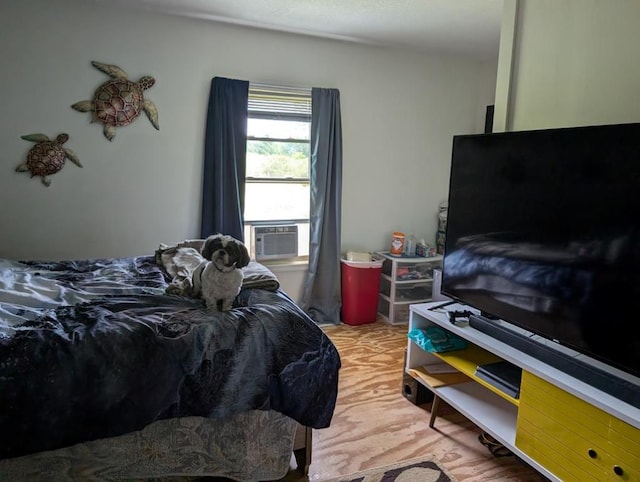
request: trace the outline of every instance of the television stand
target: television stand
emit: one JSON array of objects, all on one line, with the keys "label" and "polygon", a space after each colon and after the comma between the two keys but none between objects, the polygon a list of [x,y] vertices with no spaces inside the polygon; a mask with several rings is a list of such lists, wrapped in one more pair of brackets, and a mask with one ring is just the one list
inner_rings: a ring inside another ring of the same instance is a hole
[{"label": "television stand", "polygon": [[[501,443],[517,456],[551,480],[640,480],[640,409],[567,372],[533,356],[511,339],[503,341],[466,323],[450,324],[448,311],[470,309],[464,305],[456,304],[434,310],[437,303],[411,304],[408,330],[421,329],[436,325],[465,339],[470,344],[466,349],[443,353],[432,353],[422,350],[412,339],[408,340],[405,372],[434,393],[430,426],[436,422],[438,401],[443,400]],[[514,398],[494,384],[489,383],[476,375],[477,366],[505,360],[522,369],[519,398]],[[443,362],[458,371],[443,370]]]},{"label": "television stand", "polygon": [[579,358],[569,353],[559,351],[553,347],[545,345],[534,339],[523,336],[504,326],[483,316],[473,315],[469,319],[469,326],[525,353],[565,373],[621,400],[635,407],[640,409],[640,386],[590,364],[587,360]]}]

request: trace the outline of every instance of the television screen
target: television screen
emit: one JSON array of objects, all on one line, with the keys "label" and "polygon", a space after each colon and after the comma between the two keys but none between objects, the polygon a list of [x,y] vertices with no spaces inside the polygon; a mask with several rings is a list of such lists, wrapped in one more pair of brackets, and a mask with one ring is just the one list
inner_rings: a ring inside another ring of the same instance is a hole
[{"label": "television screen", "polygon": [[443,293],[494,317],[504,320],[640,377],[640,124],[615,125],[454,136],[442,285]]}]

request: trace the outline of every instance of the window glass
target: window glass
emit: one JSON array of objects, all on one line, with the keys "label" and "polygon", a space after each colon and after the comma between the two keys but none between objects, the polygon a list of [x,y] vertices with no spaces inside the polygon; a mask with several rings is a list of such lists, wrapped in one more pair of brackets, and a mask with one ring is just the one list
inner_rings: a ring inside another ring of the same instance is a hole
[{"label": "window glass", "polygon": [[272,119],[248,118],[248,137],[267,138],[275,138],[284,140],[289,139],[305,140],[310,141],[310,131],[309,122],[305,122],[281,120]]},{"label": "window glass", "polygon": [[309,219],[310,201],[310,190],[309,183],[273,182],[268,183],[260,182],[247,182],[245,186],[245,207],[244,216],[245,222],[279,220],[277,221]]},{"label": "window glass", "polygon": [[301,143],[295,142],[278,142],[262,140],[248,140],[247,145],[247,155],[246,174],[247,178],[298,178],[308,179],[309,175],[309,146],[308,142]]}]

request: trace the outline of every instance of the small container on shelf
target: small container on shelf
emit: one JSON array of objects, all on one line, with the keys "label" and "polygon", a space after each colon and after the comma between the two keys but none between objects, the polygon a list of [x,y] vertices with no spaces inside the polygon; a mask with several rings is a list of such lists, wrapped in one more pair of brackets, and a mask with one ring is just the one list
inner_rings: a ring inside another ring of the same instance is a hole
[{"label": "small container on shelf", "polygon": [[389,254],[397,256],[401,256],[405,250],[405,233],[397,231],[393,232]]},{"label": "small container on shelf", "polygon": [[416,247],[417,241],[414,235],[410,235],[407,239],[406,241],[405,250],[404,254],[409,257],[413,257],[416,256]]},{"label": "small container on shelf", "polygon": [[418,242],[416,246],[416,256],[423,257],[433,257],[437,255],[437,251],[435,247],[429,246],[423,239]]}]

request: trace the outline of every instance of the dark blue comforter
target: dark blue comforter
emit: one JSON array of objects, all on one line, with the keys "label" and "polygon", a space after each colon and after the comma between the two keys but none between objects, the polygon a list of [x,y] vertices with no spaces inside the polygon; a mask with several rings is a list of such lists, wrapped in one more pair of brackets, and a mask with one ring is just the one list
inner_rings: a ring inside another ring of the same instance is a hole
[{"label": "dark blue comforter", "polygon": [[[202,300],[163,294],[170,278],[151,256],[124,259],[47,263],[25,263],[2,272],[4,288],[21,275],[22,292],[25,285],[40,286],[37,294],[12,292],[3,299],[0,288],[0,458],[13,457],[138,430],[156,420],[187,416],[220,417],[252,409],[276,410],[316,429],[329,426],[335,405],[340,360],[336,349],[318,326],[279,289],[243,288],[230,312],[216,313],[206,309]],[[106,280],[119,271],[120,281]],[[70,305],[69,298],[84,300]]]}]

